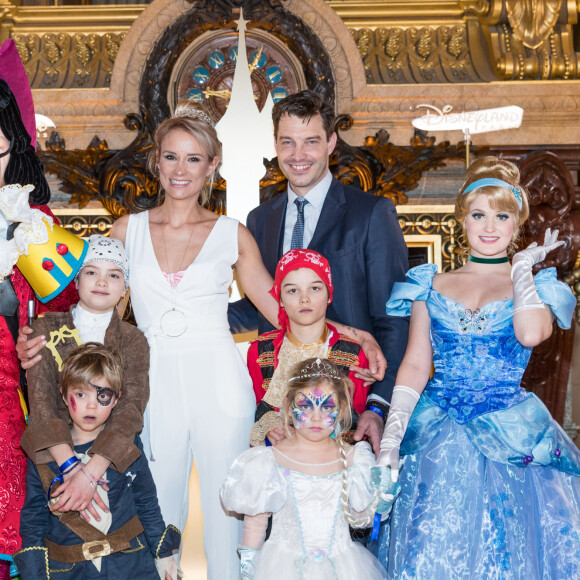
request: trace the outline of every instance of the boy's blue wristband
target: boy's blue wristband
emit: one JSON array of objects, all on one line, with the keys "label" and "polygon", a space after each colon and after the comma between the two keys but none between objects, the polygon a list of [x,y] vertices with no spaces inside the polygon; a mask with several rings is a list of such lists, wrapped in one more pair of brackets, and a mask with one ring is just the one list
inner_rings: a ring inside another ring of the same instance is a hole
[{"label": "boy's blue wristband", "polygon": [[71,468],[76,465],[80,461],[78,457],[77,456],[73,456],[59,466],[59,470],[62,475],[63,475]]},{"label": "boy's blue wristband", "polygon": [[383,419],[385,418],[384,415],[383,411],[378,407],[374,405],[369,405],[367,408],[367,410],[369,410],[377,414]]},{"label": "boy's blue wristband", "polygon": [[47,496],[49,503],[52,498],[51,499],[51,494],[53,485],[56,483],[63,484],[64,480],[64,478],[63,474],[60,474],[53,479],[48,488],[47,495]]}]

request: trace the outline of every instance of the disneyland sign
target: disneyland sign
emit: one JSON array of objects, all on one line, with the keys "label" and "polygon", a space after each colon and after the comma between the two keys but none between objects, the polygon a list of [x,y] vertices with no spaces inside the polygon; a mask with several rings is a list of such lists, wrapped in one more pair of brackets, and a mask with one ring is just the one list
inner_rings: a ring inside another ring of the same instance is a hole
[{"label": "disneyland sign", "polygon": [[469,135],[507,129],[520,128],[523,116],[523,108],[516,106],[511,106],[475,111],[469,111],[458,113],[451,113],[452,107],[448,105],[440,109],[432,105],[422,104],[417,108],[427,108],[427,114],[412,121],[413,126],[423,131],[447,131],[460,130]]}]

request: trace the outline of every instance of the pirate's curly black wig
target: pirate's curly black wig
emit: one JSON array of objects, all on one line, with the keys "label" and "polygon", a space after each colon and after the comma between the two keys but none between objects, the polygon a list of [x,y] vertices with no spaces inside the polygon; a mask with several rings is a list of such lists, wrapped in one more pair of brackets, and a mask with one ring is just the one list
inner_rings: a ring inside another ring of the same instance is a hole
[{"label": "pirate's curly black wig", "polygon": [[30,194],[29,200],[32,205],[46,205],[50,199],[50,190],[44,174],[44,169],[31,144],[31,138],[24,126],[19,108],[14,95],[6,82],[0,78],[0,129],[10,144],[9,149],[10,159],[5,171],[4,180],[5,184],[19,184],[23,185],[32,184],[35,188]]}]

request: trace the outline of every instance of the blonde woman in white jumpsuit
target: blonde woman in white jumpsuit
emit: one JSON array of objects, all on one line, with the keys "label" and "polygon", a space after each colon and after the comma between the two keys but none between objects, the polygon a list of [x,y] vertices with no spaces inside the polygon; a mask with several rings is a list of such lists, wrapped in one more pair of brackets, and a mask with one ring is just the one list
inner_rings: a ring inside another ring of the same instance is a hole
[{"label": "blonde woman in white jumpsuit", "polygon": [[189,477],[194,458],[199,475],[204,532],[204,546],[210,580],[228,580],[239,576],[239,562],[236,551],[241,531],[241,523],[223,511],[219,498],[220,486],[233,459],[247,447],[250,427],[253,423],[255,401],[248,371],[229,330],[227,308],[234,267],[247,295],[274,325],[277,319],[277,303],[268,293],[273,281],[263,266],[257,245],[246,228],[233,219],[217,215],[201,206],[209,199],[208,183],[219,165],[222,150],[213,127],[204,114],[190,108],[178,107],[176,116],[163,122],[155,132],[155,148],[150,158],[151,170],[158,173],[165,200],[159,207],[137,215],[123,216],[114,225],[110,235],[123,241],[128,252],[132,306],[138,326],[148,338],[151,355],[150,386],[151,392],[142,438],[156,485],[163,518],[184,529],[187,518]]}]

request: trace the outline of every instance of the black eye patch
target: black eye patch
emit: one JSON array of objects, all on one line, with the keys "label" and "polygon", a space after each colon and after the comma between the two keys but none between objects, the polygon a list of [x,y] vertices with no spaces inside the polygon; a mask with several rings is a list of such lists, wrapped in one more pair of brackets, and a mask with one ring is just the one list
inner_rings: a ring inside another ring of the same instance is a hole
[{"label": "black eye patch", "polygon": [[89,382],[89,385],[97,391],[97,400],[99,404],[104,407],[108,407],[111,403],[115,397],[115,393],[113,389],[106,387],[101,387]]}]

